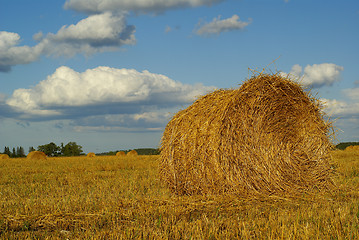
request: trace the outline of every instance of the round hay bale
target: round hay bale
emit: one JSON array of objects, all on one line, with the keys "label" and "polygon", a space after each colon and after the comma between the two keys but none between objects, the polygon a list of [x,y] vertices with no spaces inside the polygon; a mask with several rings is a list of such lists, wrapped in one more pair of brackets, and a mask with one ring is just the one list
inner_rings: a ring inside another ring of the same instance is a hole
[{"label": "round hay bale", "polygon": [[354,152],[359,152],[359,145],[352,145],[347,147],[346,146],[345,151]]},{"label": "round hay bale", "polygon": [[200,98],[187,108],[177,113],[167,125],[161,140],[161,152],[159,165],[161,178],[174,193],[181,195],[234,192],[241,195],[252,194],[267,194],[298,193],[312,189],[330,189],[333,183],[331,179],[332,171],[328,162],[329,152],[332,148],[329,138],[334,132],[331,123],[323,120],[322,106],[319,101],[303,90],[300,85],[278,74],[271,75],[265,74],[260,74],[246,81],[239,89],[225,90],[217,90]]},{"label": "round hay bale", "polygon": [[0,154],[0,159],[8,159],[11,158],[7,155],[9,154]]},{"label": "round hay bale", "polygon": [[91,152],[90,151],[87,155],[87,157],[95,157],[97,155],[95,153]]},{"label": "round hay bale", "polygon": [[47,157],[45,153],[40,151],[34,151],[30,152],[27,156],[27,159],[32,159],[30,160],[36,159],[38,160],[47,159]]},{"label": "round hay bale", "polygon": [[116,153],[116,157],[121,157],[126,156],[126,153],[124,151],[120,151]]},{"label": "round hay bale", "polygon": [[132,150],[128,152],[127,155],[128,156],[129,156],[133,157],[138,155],[138,153],[134,150]]}]

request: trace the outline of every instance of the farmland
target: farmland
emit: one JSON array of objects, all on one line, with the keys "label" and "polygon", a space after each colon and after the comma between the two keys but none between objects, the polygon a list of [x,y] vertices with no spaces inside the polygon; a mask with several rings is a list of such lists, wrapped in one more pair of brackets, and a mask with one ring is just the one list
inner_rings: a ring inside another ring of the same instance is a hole
[{"label": "farmland", "polygon": [[332,154],[332,166],[336,171],[334,178],[337,187],[332,192],[315,195],[305,195],[298,197],[259,196],[247,198],[232,195],[180,196],[173,195],[158,179],[158,156],[137,156],[131,157],[97,156],[90,158],[84,156],[76,157],[56,157],[43,160],[32,160],[23,158],[9,159],[0,159],[0,239],[359,239],[359,164],[359,153],[336,150]]}]

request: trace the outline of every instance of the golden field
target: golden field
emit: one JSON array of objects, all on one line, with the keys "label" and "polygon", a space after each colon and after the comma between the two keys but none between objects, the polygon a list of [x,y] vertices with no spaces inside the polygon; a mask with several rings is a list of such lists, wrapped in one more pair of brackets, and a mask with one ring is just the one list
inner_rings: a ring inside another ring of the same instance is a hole
[{"label": "golden field", "polygon": [[292,198],[259,196],[250,198],[235,196],[174,196],[158,179],[158,156],[115,157],[111,156],[49,158],[45,160],[31,160],[23,158],[13,159],[0,159],[0,239],[359,239],[359,152],[333,151],[332,166],[336,171],[335,180],[337,188],[330,193]]}]

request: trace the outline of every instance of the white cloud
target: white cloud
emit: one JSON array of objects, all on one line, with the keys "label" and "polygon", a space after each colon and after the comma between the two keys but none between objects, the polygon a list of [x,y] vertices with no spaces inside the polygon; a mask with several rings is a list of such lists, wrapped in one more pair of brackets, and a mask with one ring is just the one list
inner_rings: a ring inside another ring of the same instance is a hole
[{"label": "white cloud", "polygon": [[167,33],[173,30],[172,29],[171,27],[167,25],[165,29],[165,33]]},{"label": "white cloud", "polygon": [[148,12],[163,12],[170,9],[191,7],[195,7],[214,4],[225,0],[104,0],[100,1],[96,0],[67,0],[64,6],[66,9],[70,9],[75,10],[80,12],[93,13],[97,13],[109,11],[114,11],[119,10],[123,11]]},{"label": "white cloud", "polygon": [[7,95],[2,93],[0,93],[0,104],[4,103],[7,97]]},{"label": "white cloud", "polygon": [[135,44],[136,42],[134,34],[135,30],[134,26],[126,24],[125,14],[118,14],[116,15],[109,12],[90,16],[78,22],[76,25],[64,26],[55,34],[50,33],[41,41],[39,45],[44,45],[44,48],[47,54],[54,55],[66,55],[71,56],[77,53],[91,54],[109,50],[115,50],[119,47],[126,44],[127,45]]},{"label": "white cloud", "polygon": [[236,30],[241,30],[243,29],[251,23],[251,20],[247,21],[249,22],[240,21],[238,15],[234,15],[230,18],[224,19],[222,20],[220,15],[218,18],[214,18],[211,23],[204,23],[199,22],[197,27],[198,29],[194,32],[198,35],[204,35],[219,34],[223,32],[231,31]]},{"label": "white cloud", "polygon": [[166,24],[165,31],[163,32],[168,33],[173,31],[177,31],[181,29],[181,26],[177,25],[173,27],[171,27],[167,25]]},{"label": "white cloud", "polygon": [[[289,75],[293,78],[299,80],[304,86],[317,88],[325,86],[330,86],[334,84],[334,82],[340,81],[340,74],[344,69],[343,67],[332,63],[324,63],[320,64],[307,65],[303,70],[301,66],[297,64],[293,66]],[[281,74],[286,75],[285,72]]]},{"label": "white cloud", "polygon": [[38,41],[36,42],[40,42],[43,38],[43,35],[42,31],[39,32],[33,35],[33,40]]},{"label": "white cloud", "polygon": [[320,99],[325,107],[324,111],[330,116],[343,117],[347,118],[348,117],[359,116],[359,102],[351,102],[349,103],[345,101],[341,101],[334,99],[328,99],[322,98],[324,99]]},{"label": "white cloud", "polygon": [[302,73],[302,67],[298,64],[294,64],[296,65],[293,65],[291,69],[290,74],[296,77],[299,77]]},{"label": "white cloud", "polygon": [[139,121],[144,121],[154,123],[161,123],[165,121],[169,118],[170,114],[166,112],[165,113],[155,112],[143,112],[145,113],[135,114],[134,116],[134,120]]},{"label": "white cloud", "polygon": [[343,90],[346,95],[352,99],[355,100],[359,101],[359,87],[355,87],[357,88],[347,89]]},{"label": "white cloud", "polygon": [[28,46],[17,46],[20,42],[20,38],[19,34],[11,32],[0,31],[0,72],[6,72],[10,71],[13,65],[30,63],[37,60],[41,54],[42,50],[41,46],[30,47]]},{"label": "white cloud", "polygon": [[0,71],[5,72],[10,71],[12,66],[21,64],[25,64],[37,61],[41,55],[64,56],[70,57],[76,54],[81,54],[90,55],[98,52],[118,50],[122,45],[132,45],[136,43],[135,35],[135,27],[132,25],[127,25],[125,15],[123,14],[114,14],[107,12],[101,14],[89,16],[75,24],[68,26],[63,26],[56,34],[50,33],[44,36],[42,32],[33,35],[33,39],[39,42],[36,46],[32,47],[26,46],[17,46],[20,40],[20,36],[16,33],[6,32],[0,32]]},{"label": "white cloud", "polygon": [[341,141],[345,139],[345,141],[357,141],[359,132],[359,102],[351,102],[341,101],[334,99],[321,99],[325,107],[324,112],[334,121],[334,125],[336,129],[336,138]]},{"label": "white cloud", "polygon": [[136,131],[134,132],[143,131],[156,131],[163,130],[163,128],[170,119],[171,114],[167,112],[160,111],[154,112],[144,112],[136,114],[111,114],[96,116],[90,116],[79,119],[74,120],[72,124],[77,131],[89,131],[87,130],[96,131]]},{"label": "white cloud", "polygon": [[5,49],[10,48],[17,44],[20,38],[20,36],[18,34],[10,32],[1,31],[0,34],[0,49],[4,50]]},{"label": "white cloud", "polygon": [[[119,69],[107,67],[98,67],[93,69],[89,69],[82,73],[77,72],[70,68],[64,66],[57,69],[54,74],[47,77],[47,79],[40,82],[34,87],[29,89],[19,89],[15,90],[12,96],[6,101],[7,105],[21,113],[23,118],[34,118],[44,116],[56,116],[59,118],[70,118],[75,116],[81,116],[100,115],[106,113],[133,113],[142,114],[144,105],[148,108],[150,106],[162,107],[175,106],[190,103],[197,97],[213,89],[213,87],[206,87],[200,84],[196,85],[183,84],[175,81],[163,75],[151,73],[147,71],[139,72],[133,69]],[[144,116],[138,118],[138,119],[146,117]]]}]

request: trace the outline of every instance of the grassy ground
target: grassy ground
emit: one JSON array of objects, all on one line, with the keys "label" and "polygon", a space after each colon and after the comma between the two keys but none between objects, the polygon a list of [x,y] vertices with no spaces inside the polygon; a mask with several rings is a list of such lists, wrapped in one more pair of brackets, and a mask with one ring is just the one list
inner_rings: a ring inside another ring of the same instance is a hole
[{"label": "grassy ground", "polygon": [[337,171],[335,179],[338,189],[329,194],[291,199],[276,197],[259,197],[248,199],[232,196],[195,196],[175,197],[167,190],[158,179],[157,160],[158,156],[140,156],[133,158],[100,157],[88,158],[84,157],[52,158],[45,160],[12,159],[0,160],[0,239],[359,239],[359,153],[351,153],[336,150],[333,154],[333,166]]}]

